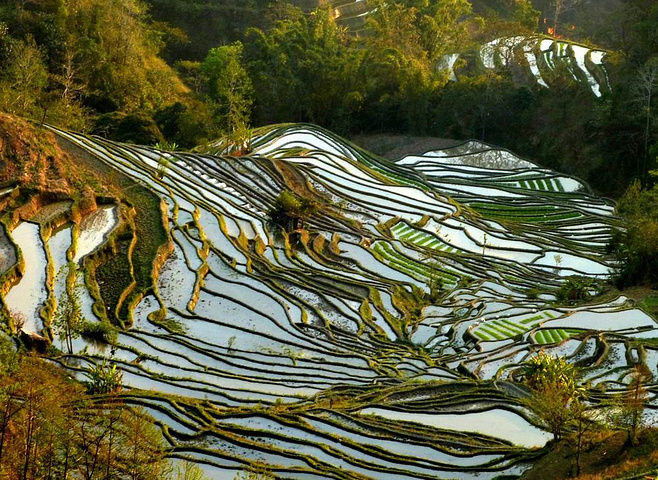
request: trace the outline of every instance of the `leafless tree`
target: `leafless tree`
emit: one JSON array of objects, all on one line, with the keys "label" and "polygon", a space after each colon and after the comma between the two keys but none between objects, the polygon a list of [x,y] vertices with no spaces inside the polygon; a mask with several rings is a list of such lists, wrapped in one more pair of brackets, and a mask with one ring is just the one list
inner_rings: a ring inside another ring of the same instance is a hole
[{"label": "leafless tree", "polygon": [[583,0],[551,0],[550,3],[554,13],[553,16],[553,35],[557,37],[558,26],[558,22],[561,15],[573,9],[582,3],[583,3]]},{"label": "leafless tree", "polygon": [[640,104],[645,115],[644,152],[642,167],[640,174],[644,176],[646,172],[648,158],[649,142],[653,117],[652,106],[653,108],[653,97],[655,92],[658,87],[658,57],[652,57],[639,69],[633,91],[633,100]]}]

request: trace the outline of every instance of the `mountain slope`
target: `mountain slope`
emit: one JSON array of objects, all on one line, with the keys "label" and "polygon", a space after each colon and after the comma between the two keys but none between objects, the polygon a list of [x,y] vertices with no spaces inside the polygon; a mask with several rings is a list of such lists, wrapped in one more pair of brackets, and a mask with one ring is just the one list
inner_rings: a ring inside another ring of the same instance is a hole
[{"label": "mountain slope", "polygon": [[[257,130],[249,156],[167,152],[59,131],[61,136],[164,199],[173,252],[161,268],[154,271],[155,287],[130,301],[132,328],[120,331],[112,350],[76,339],[73,353],[56,358],[78,375],[106,357],[124,371],[124,401],[143,406],[155,417],[172,446],[172,456],[190,458],[203,465],[212,478],[229,478],[248,465],[264,468],[283,478],[464,478],[522,474],[549,438],[522,404],[526,391],[510,381],[513,369],[542,348],[586,365],[585,376],[593,388],[624,389],[632,362],[644,362],[654,373],[658,352],[650,343],[658,334],[655,321],[622,298],[594,299],[589,305],[571,306],[556,300],[568,275],[604,280],[612,266],[604,251],[616,221],[611,201],[594,197],[581,181],[540,167],[505,150],[474,142],[391,162],[375,157],[329,132],[310,125],[283,125]],[[286,232],[269,221],[269,214],[282,190],[316,201],[320,207],[300,231]],[[91,281],[89,299],[103,312],[104,283]],[[47,239],[53,258],[67,249],[66,241]]]}]

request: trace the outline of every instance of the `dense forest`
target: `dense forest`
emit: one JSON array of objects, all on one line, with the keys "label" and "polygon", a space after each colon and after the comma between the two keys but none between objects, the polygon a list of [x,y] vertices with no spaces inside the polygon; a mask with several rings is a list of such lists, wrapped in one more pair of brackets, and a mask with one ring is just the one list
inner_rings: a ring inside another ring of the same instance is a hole
[{"label": "dense forest", "polygon": [[[655,91],[658,8],[652,1],[599,2],[558,2],[501,1],[385,2],[371,1],[373,12],[357,33],[344,28],[327,7],[309,13],[284,2],[192,2],[123,0],[108,4],[94,0],[5,2],[0,11],[1,106],[3,110],[81,131],[88,131],[123,141],[151,144],[165,141],[188,149],[243,125],[257,126],[282,122],[299,121],[315,123],[345,135],[385,133],[425,135],[459,139],[474,138],[509,148],[551,167],[583,177],[603,194],[618,196],[634,177],[647,182],[658,151],[651,96]],[[612,88],[600,99],[576,84],[565,69],[557,69],[549,80],[551,89],[524,80],[512,69],[485,70],[472,61],[479,46],[496,37],[545,31],[558,28],[557,34],[599,44],[612,52],[605,58]],[[465,59],[456,66],[459,82],[452,82],[437,63],[444,55],[460,51]]]}]

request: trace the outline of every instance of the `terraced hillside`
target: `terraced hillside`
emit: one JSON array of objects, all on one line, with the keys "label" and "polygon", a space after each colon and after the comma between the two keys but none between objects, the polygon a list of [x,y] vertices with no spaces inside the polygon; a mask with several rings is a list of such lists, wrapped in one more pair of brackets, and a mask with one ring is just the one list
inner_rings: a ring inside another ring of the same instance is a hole
[{"label": "terraced hillside", "polygon": [[[610,88],[608,75],[604,65],[605,51],[592,48],[569,41],[540,36],[514,36],[499,38],[489,42],[480,49],[480,60],[486,69],[507,68],[518,63],[525,69],[529,77],[542,86],[550,88],[550,78],[558,68],[565,68],[573,80],[586,86],[598,97]],[[451,61],[453,66],[456,59]]]},{"label": "terraced hillside", "polygon": [[[540,35],[518,35],[496,38],[481,46],[479,58],[475,59],[475,68],[488,70],[518,68],[522,71],[530,82],[534,82],[549,89],[556,69],[566,69],[571,78],[588,88],[598,97],[610,88],[609,78],[604,63],[606,51],[579,44],[562,38],[556,38]],[[337,22],[353,31],[362,29],[370,13],[368,2],[364,0],[341,0],[332,3],[333,12]],[[459,81],[459,76],[455,71],[455,65],[462,56],[462,52],[455,52],[443,57],[438,63],[437,68],[448,70],[450,80]],[[474,62],[467,56],[463,59],[467,62]]]},{"label": "terraced hillside", "polygon": [[[558,70],[564,69],[573,80],[588,88],[598,97],[610,89],[609,77],[604,62],[607,52],[565,40],[541,36],[510,36],[495,39],[481,46],[477,66],[489,70],[515,69],[522,72],[529,82],[534,82],[545,88],[551,88],[552,79]],[[455,71],[455,66],[461,55],[455,52],[442,58],[437,68],[447,70],[452,81],[459,81],[459,76]]]},{"label": "terraced hillside", "polygon": [[[20,258],[30,258],[15,286],[4,285],[3,308],[25,310],[26,328],[38,331],[57,315],[37,307],[57,298],[73,279],[84,316],[92,322],[123,321],[114,346],[73,338],[71,353],[62,353],[54,358],[80,377],[91,366],[108,360],[123,370],[126,403],[144,406],[172,446],[171,457],[194,459],[212,478],[230,478],[249,467],[271,472],[279,478],[330,479],[492,478],[523,473],[550,437],[522,405],[527,392],[512,381],[514,369],[542,349],[584,366],[595,399],[625,390],[633,364],[644,363],[655,377],[658,369],[657,322],[623,297],[596,299],[586,306],[569,306],[556,299],[568,276],[590,277],[592,294],[613,266],[604,254],[612,228],[617,224],[610,201],[593,196],[580,180],[540,167],[507,151],[472,142],[388,163],[313,125],[284,125],[259,130],[248,156],[228,156],[223,142],[208,153],[164,152],[55,130],[60,137],[161,198],[171,249],[163,248],[155,254],[152,288],[134,289],[134,281],[116,282],[123,267],[129,280],[136,278],[134,251],[144,233],[121,206],[109,204],[86,223],[66,224],[47,234],[32,220],[9,225],[2,233],[3,257],[16,260],[1,263],[7,273]],[[302,229],[288,231],[270,221],[270,213],[284,190],[318,205]],[[104,277],[89,270],[90,260],[101,247],[103,262],[116,262]],[[67,352],[61,337],[54,342]]]}]

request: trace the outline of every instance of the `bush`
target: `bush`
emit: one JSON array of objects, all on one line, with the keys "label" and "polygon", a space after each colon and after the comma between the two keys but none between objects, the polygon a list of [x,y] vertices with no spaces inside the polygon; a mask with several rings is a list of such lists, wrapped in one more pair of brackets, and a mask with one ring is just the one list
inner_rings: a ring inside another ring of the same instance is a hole
[{"label": "bush", "polygon": [[284,190],[277,197],[272,208],[268,212],[271,220],[289,231],[299,228],[304,228],[304,221],[311,217],[318,209],[318,204],[313,200],[301,197],[288,190]]},{"label": "bush", "polygon": [[195,102],[187,104],[178,102],[158,110],[154,116],[155,121],[164,136],[169,142],[173,142],[186,149],[191,148],[204,143],[218,134],[214,126],[214,121],[211,113],[207,106],[200,102]]},{"label": "bush", "polygon": [[115,364],[109,365],[105,359],[102,364],[91,367],[89,371],[85,373],[85,377],[87,377],[88,381],[86,381],[87,391],[92,394],[106,394],[119,391],[122,387],[122,372]]},{"label": "bush", "polygon": [[570,304],[586,301],[598,293],[598,288],[594,283],[592,279],[581,277],[569,277],[556,292],[557,301]]},{"label": "bush", "polygon": [[117,336],[117,330],[108,322],[102,322],[85,320],[80,327],[80,334],[84,337],[113,344],[116,342]]}]

